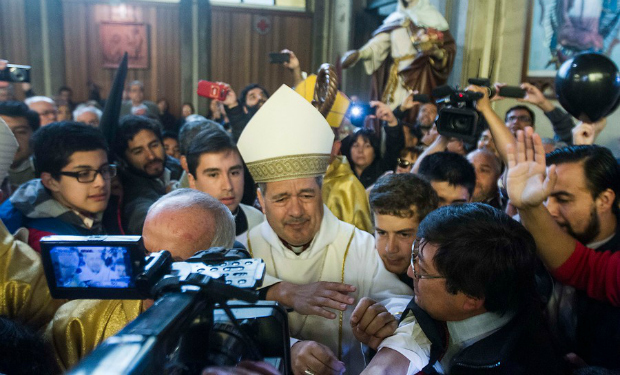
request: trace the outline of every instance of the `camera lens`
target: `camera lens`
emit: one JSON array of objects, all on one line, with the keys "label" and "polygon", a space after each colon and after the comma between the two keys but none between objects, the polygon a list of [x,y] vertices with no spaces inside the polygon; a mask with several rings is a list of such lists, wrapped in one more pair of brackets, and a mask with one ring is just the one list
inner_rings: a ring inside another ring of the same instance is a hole
[{"label": "camera lens", "polygon": [[469,117],[453,116],[449,122],[449,128],[454,131],[459,132],[467,132],[470,127],[470,119]]},{"label": "camera lens", "polygon": [[11,68],[10,72],[11,80],[14,82],[21,82],[25,80],[25,72],[23,69],[19,68]]}]

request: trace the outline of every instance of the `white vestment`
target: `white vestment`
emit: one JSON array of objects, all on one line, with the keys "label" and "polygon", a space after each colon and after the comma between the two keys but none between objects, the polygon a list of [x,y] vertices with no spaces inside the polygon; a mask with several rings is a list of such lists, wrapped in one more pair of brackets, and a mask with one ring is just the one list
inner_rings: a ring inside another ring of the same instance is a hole
[{"label": "white vestment", "polygon": [[[344,259],[344,283],[355,286],[357,291],[348,294],[356,299],[354,305],[347,308],[343,315],[342,326],[342,359],[347,369],[346,374],[359,374],[365,366],[360,343],[355,338],[350,327],[350,317],[358,301],[363,297],[369,297],[384,304],[392,314],[403,312],[410,299],[412,291],[392,273],[386,270],[375,248],[375,241],[371,235],[337,219],[325,205],[323,217],[319,231],[308,248],[298,255],[284,246],[267,221],[248,232],[249,242],[247,238],[238,239],[252,252],[254,258],[261,258],[265,261],[267,273],[263,285],[268,286],[276,283],[281,280],[299,284],[307,284],[319,281],[342,282],[343,264]],[[292,338],[317,341],[329,347],[337,356],[339,344],[339,311],[333,310],[338,318],[332,320],[313,315],[306,316],[293,312],[289,313],[289,326]]]},{"label": "white vestment", "polygon": [[249,229],[235,237],[238,242],[241,239],[245,240],[247,232],[264,221],[264,216],[262,212],[255,208],[241,203],[239,206],[241,210],[243,210],[246,217],[248,226]]}]

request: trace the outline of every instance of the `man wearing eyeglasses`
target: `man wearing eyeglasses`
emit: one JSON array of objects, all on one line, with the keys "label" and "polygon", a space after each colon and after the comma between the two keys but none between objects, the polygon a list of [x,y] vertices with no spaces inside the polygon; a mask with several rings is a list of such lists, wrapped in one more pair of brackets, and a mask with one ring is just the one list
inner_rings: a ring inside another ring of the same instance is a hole
[{"label": "man wearing eyeglasses", "polygon": [[363,374],[472,373],[551,374],[558,373],[557,359],[541,318],[540,304],[535,287],[535,244],[531,235],[518,223],[499,210],[480,203],[442,207],[432,212],[421,222],[413,245],[408,275],[413,278],[414,297],[405,312],[395,335],[384,339],[378,348],[378,352]]},{"label": "man wearing eyeglasses", "polygon": [[116,166],[109,164],[107,143],[99,130],[83,124],[72,122],[59,122],[39,129],[33,136],[35,168],[42,178],[32,180],[22,185],[0,208],[0,217],[11,233],[22,227],[29,229],[28,244],[39,252],[39,238],[53,234],[75,235],[120,234],[120,223],[112,218],[118,218],[118,213],[110,212],[104,216],[110,197],[110,181],[116,174]]},{"label": "man wearing eyeglasses", "polygon": [[47,125],[53,122],[57,121],[58,109],[56,103],[50,98],[43,96],[35,96],[29,98],[25,100],[26,105],[32,110],[38,113],[40,118],[40,124],[42,127]]},{"label": "man wearing eyeglasses", "polygon": [[518,105],[511,108],[506,112],[505,119],[506,126],[510,129],[511,132],[515,137],[518,130],[523,130],[527,126],[534,126],[535,117],[534,113],[531,109],[526,106],[522,105]]}]

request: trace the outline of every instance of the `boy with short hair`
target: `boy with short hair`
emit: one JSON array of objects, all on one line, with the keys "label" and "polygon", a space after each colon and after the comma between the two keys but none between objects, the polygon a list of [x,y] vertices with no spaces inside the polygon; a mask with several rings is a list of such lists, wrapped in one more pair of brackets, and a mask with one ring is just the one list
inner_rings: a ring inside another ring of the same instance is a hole
[{"label": "boy with short hair", "polygon": [[438,198],[436,193],[428,182],[419,176],[408,173],[402,174],[392,174],[381,177],[375,184],[369,195],[369,200],[375,227],[375,247],[387,270],[393,273],[402,281],[411,288],[413,280],[406,274],[410,263],[412,243],[417,237],[417,232],[420,222],[432,211],[438,208]]},{"label": "boy with short hair", "polygon": [[228,207],[235,218],[236,232],[237,238],[264,220],[263,214],[255,208],[247,205],[241,204],[241,200],[244,194],[244,166],[243,161],[233,140],[229,134],[223,130],[215,128],[201,131],[190,144],[187,156],[188,176],[190,187],[208,194],[217,199]]},{"label": "boy with short hair", "polygon": [[50,234],[83,235],[104,234],[108,232],[118,232],[121,223],[110,221],[117,229],[109,225],[107,231],[104,227],[104,214],[110,198],[110,181],[116,174],[116,167],[110,164],[108,158],[108,146],[102,133],[97,129],[80,123],[66,121],[51,124],[38,130],[33,136],[35,168],[40,177],[24,184],[6,201],[0,207],[0,217],[11,233],[23,226],[29,229],[28,244],[40,252],[39,239]]}]

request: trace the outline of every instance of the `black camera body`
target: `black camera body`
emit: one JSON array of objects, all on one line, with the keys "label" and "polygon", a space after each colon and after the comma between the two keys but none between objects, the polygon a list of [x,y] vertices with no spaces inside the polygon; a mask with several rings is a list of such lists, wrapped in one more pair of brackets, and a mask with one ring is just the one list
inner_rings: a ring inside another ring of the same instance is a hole
[{"label": "black camera body", "polygon": [[260,259],[252,259],[245,249],[214,248],[197,252],[192,258],[182,262],[173,262],[170,252],[163,250],[146,256],[140,236],[49,236],[41,239],[41,255],[51,294],[54,298],[117,299],[156,299],[155,303],[135,320],[99,346],[70,372],[76,374],[102,372],[109,374],[159,374],[168,373],[189,374],[200,373],[205,366],[233,366],[241,360],[265,361],[272,364],[283,374],[291,373],[288,322],[286,310],[276,302],[258,301],[257,288],[261,286],[266,264]]},{"label": "black camera body", "polygon": [[475,143],[484,129],[486,125],[484,118],[475,108],[475,101],[483,97],[483,94],[477,92],[461,91],[455,90],[448,86],[442,86],[433,90],[433,97],[441,97],[436,103],[445,105],[439,111],[436,124],[438,133],[447,137],[455,137],[461,139],[466,142]]},{"label": "black camera body", "polygon": [[[468,143],[476,143],[480,135],[488,126],[484,118],[475,108],[475,101],[483,97],[483,93],[456,90],[447,85],[436,87],[433,91],[433,97],[439,98],[435,103],[445,105],[439,111],[439,116],[437,122],[437,131],[443,136],[459,138]],[[513,98],[524,98],[527,91],[517,86],[503,86],[499,88],[499,91],[491,84],[488,78],[468,78],[468,84],[479,86],[486,88],[489,98],[493,97],[497,94],[504,97]]]},{"label": "black camera body", "polygon": [[30,73],[31,67],[29,66],[23,65],[7,64],[7,66],[4,70],[0,70],[0,81],[19,83],[24,82],[30,82]]}]

